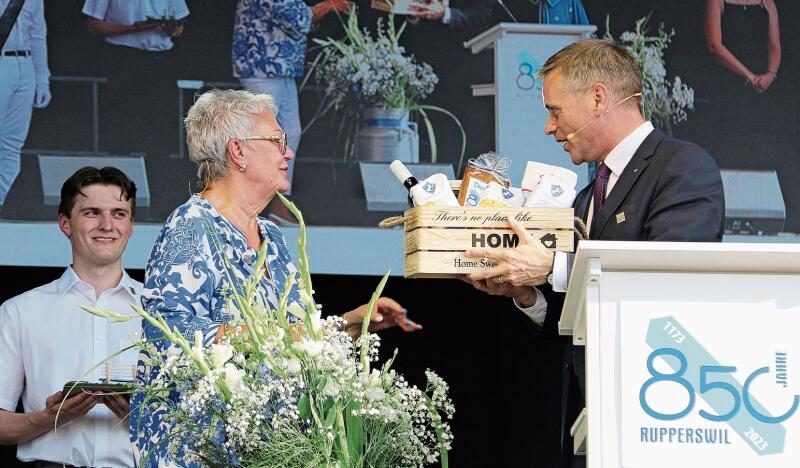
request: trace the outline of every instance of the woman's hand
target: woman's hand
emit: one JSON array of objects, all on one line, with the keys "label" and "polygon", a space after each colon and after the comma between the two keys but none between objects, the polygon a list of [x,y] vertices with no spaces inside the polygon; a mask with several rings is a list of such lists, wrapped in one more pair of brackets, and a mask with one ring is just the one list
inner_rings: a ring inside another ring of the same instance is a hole
[{"label": "woman's hand", "polygon": [[768,89],[773,83],[775,79],[775,75],[771,73],[766,73],[759,75],[755,76],[752,81],[752,84],[758,93],[762,93]]},{"label": "woman's hand", "polygon": [[[419,330],[422,326],[410,320],[407,316],[407,311],[397,302],[387,297],[381,297],[375,303],[371,316],[368,331],[375,332],[396,326],[407,332]],[[344,330],[355,340],[360,336],[363,320],[366,313],[368,304],[364,304],[353,310],[346,313],[342,316],[347,323]]]},{"label": "woman's hand", "polygon": [[314,23],[318,22],[327,15],[333,12],[348,13],[352,7],[352,3],[348,0],[328,0],[323,2],[318,3],[311,8],[312,14],[312,22]]}]

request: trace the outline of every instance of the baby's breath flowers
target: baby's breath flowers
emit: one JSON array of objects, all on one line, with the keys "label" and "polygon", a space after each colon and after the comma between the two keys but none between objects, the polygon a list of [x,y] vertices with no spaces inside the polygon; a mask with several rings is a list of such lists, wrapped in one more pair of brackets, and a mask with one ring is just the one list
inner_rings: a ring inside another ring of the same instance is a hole
[{"label": "baby's breath flowers", "polygon": [[[656,35],[647,35],[647,24],[649,16],[638,19],[635,23],[634,31],[627,31],[622,33],[617,42],[631,54],[638,64],[642,74],[643,82],[643,96],[642,103],[644,117],[672,134],[672,124],[677,124],[687,119],[687,111],[694,109],[694,90],[684,83],[679,76],[674,76],[672,81],[668,80],[664,54],[675,33],[674,29],[666,32],[663,24],[660,24]],[[609,19],[607,16],[605,39],[614,40],[609,27]]]}]

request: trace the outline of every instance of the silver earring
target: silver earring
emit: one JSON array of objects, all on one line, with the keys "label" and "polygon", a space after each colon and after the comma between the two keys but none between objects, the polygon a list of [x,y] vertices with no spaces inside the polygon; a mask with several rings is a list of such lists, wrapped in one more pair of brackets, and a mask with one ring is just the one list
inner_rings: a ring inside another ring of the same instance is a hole
[{"label": "silver earring", "polygon": [[247,167],[246,164],[243,164],[239,166],[240,173],[241,172],[245,172]]}]

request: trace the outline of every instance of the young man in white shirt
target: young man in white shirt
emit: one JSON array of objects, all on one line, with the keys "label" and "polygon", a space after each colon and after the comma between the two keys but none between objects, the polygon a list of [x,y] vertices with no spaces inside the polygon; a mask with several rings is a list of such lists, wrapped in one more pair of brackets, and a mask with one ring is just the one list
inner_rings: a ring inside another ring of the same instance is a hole
[{"label": "young man in white shirt", "polygon": [[[80,310],[82,304],[126,312],[129,303],[138,303],[142,285],[128,276],[122,268],[121,258],[133,230],[136,185],[115,167],[84,167],[71,176],[62,186],[59,210],[59,227],[71,242],[72,264],[59,279],[10,299],[0,306],[0,391],[0,444],[18,444],[17,456],[21,461],[37,461],[37,467],[77,466],[130,467],[135,465],[129,435],[127,396],[101,395],[97,392],[77,392],[62,403],[64,395],[61,390],[66,382],[76,380],[96,381],[99,375],[86,373],[100,362],[130,344],[141,335],[141,324],[137,321],[111,323]],[[131,379],[138,355],[130,349],[109,361],[111,379]],[[14,413],[21,396],[25,413]]]}]

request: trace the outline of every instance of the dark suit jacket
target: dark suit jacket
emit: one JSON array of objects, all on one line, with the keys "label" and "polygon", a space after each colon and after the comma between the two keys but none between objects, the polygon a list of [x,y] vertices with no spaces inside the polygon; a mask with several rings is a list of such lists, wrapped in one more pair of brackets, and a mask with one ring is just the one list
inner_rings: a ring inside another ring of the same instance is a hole
[{"label": "dark suit jacket", "polygon": [[[695,144],[672,138],[656,128],[642,143],[622,173],[592,222],[589,239],[596,240],[641,241],[721,241],[724,229],[724,194],[719,170],[715,162],[707,152]],[[565,372],[562,384],[562,434],[563,466],[568,466],[572,451],[568,430],[583,405],[585,365],[583,347],[572,347],[571,340],[564,340],[565,352]],[[548,300],[548,310],[542,332],[548,335],[557,334],[557,326],[563,304],[564,294],[555,292],[544,286],[541,290]],[[575,214],[586,221],[595,183],[591,183],[578,194],[574,203]]]},{"label": "dark suit jacket", "polygon": [[[717,165],[707,152],[695,144],[671,138],[656,128],[642,143],[614,186],[592,223],[589,239],[637,241],[721,241],[724,229],[724,199],[721,179]],[[574,204],[576,214],[586,221],[594,184],[590,184],[579,193]]]},{"label": "dark suit jacket", "polygon": [[[592,222],[589,239],[596,240],[641,241],[677,241],[706,242],[721,241],[724,230],[724,199],[722,183],[718,167],[706,150],[692,143],[672,138],[655,128],[639,147],[619,178]],[[557,323],[560,318],[563,294],[554,293],[547,288],[541,288],[548,301],[548,311],[544,328],[548,333],[557,332]],[[578,194],[574,203],[575,214],[586,221],[594,186],[592,182]]]}]

